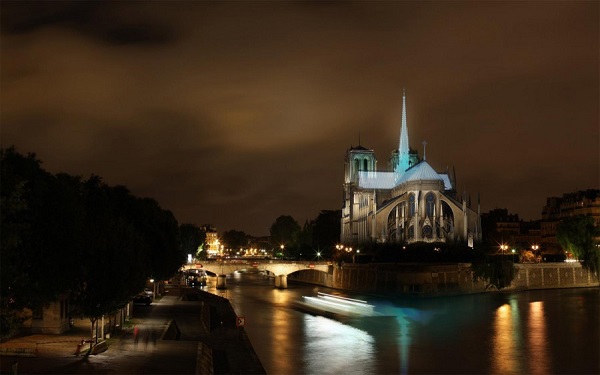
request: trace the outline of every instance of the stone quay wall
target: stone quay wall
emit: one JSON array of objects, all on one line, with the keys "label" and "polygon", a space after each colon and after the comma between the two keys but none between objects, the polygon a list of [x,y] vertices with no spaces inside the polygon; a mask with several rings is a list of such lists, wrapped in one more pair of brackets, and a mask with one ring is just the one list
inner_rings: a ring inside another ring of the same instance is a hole
[{"label": "stone quay wall", "polygon": [[571,263],[549,263],[527,264],[514,264],[516,274],[511,287],[518,290],[523,289],[571,288],[574,287],[588,287],[599,286],[599,280],[590,273],[586,269],[582,268],[580,263],[575,262]]},{"label": "stone quay wall", "polygon": [[[288,275],[289,280],[293,280],[356,292],[435,295],[446,295],[479,293],[496,289],[486,289],[487,283],[482,280],[474,281],[470,263],[442,264],[356,264],[332,265],[327,273],[314,270],[309,270]],[[511,286],[505,290],[521,290],[555,288],[591,287],[599,285],[598,279],[594,277],[577,263],[542,263],[538,264],[514,264],[515,276]]]}]

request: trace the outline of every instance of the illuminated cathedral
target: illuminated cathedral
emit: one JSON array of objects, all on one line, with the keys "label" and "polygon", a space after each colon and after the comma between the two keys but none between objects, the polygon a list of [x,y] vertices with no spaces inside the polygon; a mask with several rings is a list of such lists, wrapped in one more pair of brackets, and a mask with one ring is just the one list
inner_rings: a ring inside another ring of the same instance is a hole
[{"label": "illuminated cathedral", "polygon": [[455,173],[447,170],[442,173],[435,171],[427,161],[425,147],[422,160],[416,151],[410,148],[406,115],[406,97],[404,93],[401,125],[398,149],[392,152],[389,158],[387,170],[379,171],[374,151],[362,146],[352,147],[347,151],[345,162],[344,199],[341,222],[341,242],[346,243],[383,242],[405,243],[424,242],[450,242],[465,243],[472,247],[481,240],[480,205],[477,201],[477,211],[473,210],[465,194],[457,194]]}]

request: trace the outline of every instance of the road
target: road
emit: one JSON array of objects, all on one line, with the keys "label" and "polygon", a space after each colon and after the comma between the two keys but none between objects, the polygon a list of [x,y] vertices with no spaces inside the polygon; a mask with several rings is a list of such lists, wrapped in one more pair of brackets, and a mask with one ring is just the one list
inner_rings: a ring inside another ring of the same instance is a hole
[{"label": "road", "polygon": [[[42,352],[38,357],[32,358],[1,357],[1,373],[10,373],[11,365],[16,359],[19,363],[18,372],[22,374],[198,374],[206,373],[206,366],[214,367],[215,373],[261,374],[265,373],[241,328],[235,326],[235,314],[225,299],[186,288],[172,288],[163,298],[149,306],[135,306],[133,315],[139,329],[138,344],[134,340],[133,333],[129,331],[118,339],[112,340],[108,351],[87,357],[77,357],[73,355],[74,346],[70,344],[62,350]],[[179,331],[178,339],[174,335],[160,339],[165,334],[169,323],[175,321]],[[211,313],[209,326],[202,323],[202,309]]]}]

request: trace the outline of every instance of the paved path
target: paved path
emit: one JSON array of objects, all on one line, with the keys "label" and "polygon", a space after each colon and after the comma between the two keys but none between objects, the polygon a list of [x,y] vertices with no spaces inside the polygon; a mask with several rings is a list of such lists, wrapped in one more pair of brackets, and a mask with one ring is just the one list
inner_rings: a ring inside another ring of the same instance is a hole
[{"label": "paved path", "polygon": [[[26,335],[0,344],[0,348],[31,348],[36,351],[37,357],[0,356],[0,373],[10,375],[12,363],[18,361],[18,374],[203,374],[207,373],[226,374],[266,374],[242,329],[235,326],[235,314],[227,300],[211,294],[185,288],[174,288],[163,298],[149,307],[135,306],[133,320],[140,330],[138,344],[134,342],[132,330],[124,331],[108,340],[109,348],[105,352],[87,357],[76,357],[73,353],[81,339],[89,336],[89,320],[77,320],[73,329],[63,335]],[[175,339],[173,327],[166,336],[168,326],[174,321],[179,330],[179,338]],[[202,321],[202,310],[211,314],[211,318]]]}]

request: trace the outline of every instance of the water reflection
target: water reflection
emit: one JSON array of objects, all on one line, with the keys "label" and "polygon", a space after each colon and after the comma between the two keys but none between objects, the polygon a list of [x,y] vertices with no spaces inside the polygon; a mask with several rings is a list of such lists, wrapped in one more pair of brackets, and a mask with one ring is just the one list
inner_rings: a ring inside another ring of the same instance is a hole
[{"label": "water reflection", "polygon": [[530,305],[528,318],[529,332],[529,341],[528,345],[531,358],[529,372],[533,374],[545,374],[549,373],[549,367],[547,349],[546,327],[544,313],[544,304],[540,300],[529,304]]},{"label": "water reflection", "polygon": [[[298,342],[293,338],[296,336],[293,331],[295,331],[294,327],[289,324],[289,320],[285,311],[281,309],[276,308],[271,310],[273,314],[272,325],[272,338],[274,345],[272,345],[271,353],[273,357],[273,360],[277,362],[277,368],[281,369],[281,373],[291,374],[295,372],[294,363],[291,361],[285,360],[290,356],[295,356],[298,351],[302,349],[302,345],[298,345]],[[274,291],[274,295],[283,299],[285,299],[281,293],[275,293],[278,291]]]},{"label": "water reflection", "polygon": [[373,359],[375,354],[374,345],[374,338],[365,331],[358,329],[324,317],[305,314],[304,319],[305,331],[310,333],[311,340],[306,343],[305,352],[306,372],[310,374],[340,374],[353,373],[358,374],[375,373]]},{"label": "water reflection", "polygon": [[509,374],[522,373],[519,350],[521,346],[521,331],[519,327],[519,320],[518,305],[516,299],[511,299],[508,304],[501,305],[496,311],[494,323],[493,350],[492,355],[493,373],[502,374]]},{"label": "water reflection", "polygon": [[407,374],[408,372],[409,354],[409,350],[411,342],[409,331],[409,322],[405,316],[397,316],[398,323],[400,327],[399,343],[401,371],[401,374]]},{"label": "water reflection", "polygon": [[274,289],[271,281],[255,275],[244,275],[241,279],[234,278],[228,286],[227,294],[237,314],[246,316],[246,331],[268,374],[334,374],[343,373],[400,374],[415,373],[444,374],[449,373],[490,374],[600,373],[598,360],[600,303],[598,289],[582,290],[553,290],[516,293],[496,293],[446,298],[411,298],[406,296],[390,299],[347,293],[343,295],[347,297],[366,300],[374,305],[380,316],[374,317],[331,319],[302,311],[292,306],[305,295],[315,295],[319,292],[342,293],[321,287],[289,284],[289,290]]}]

